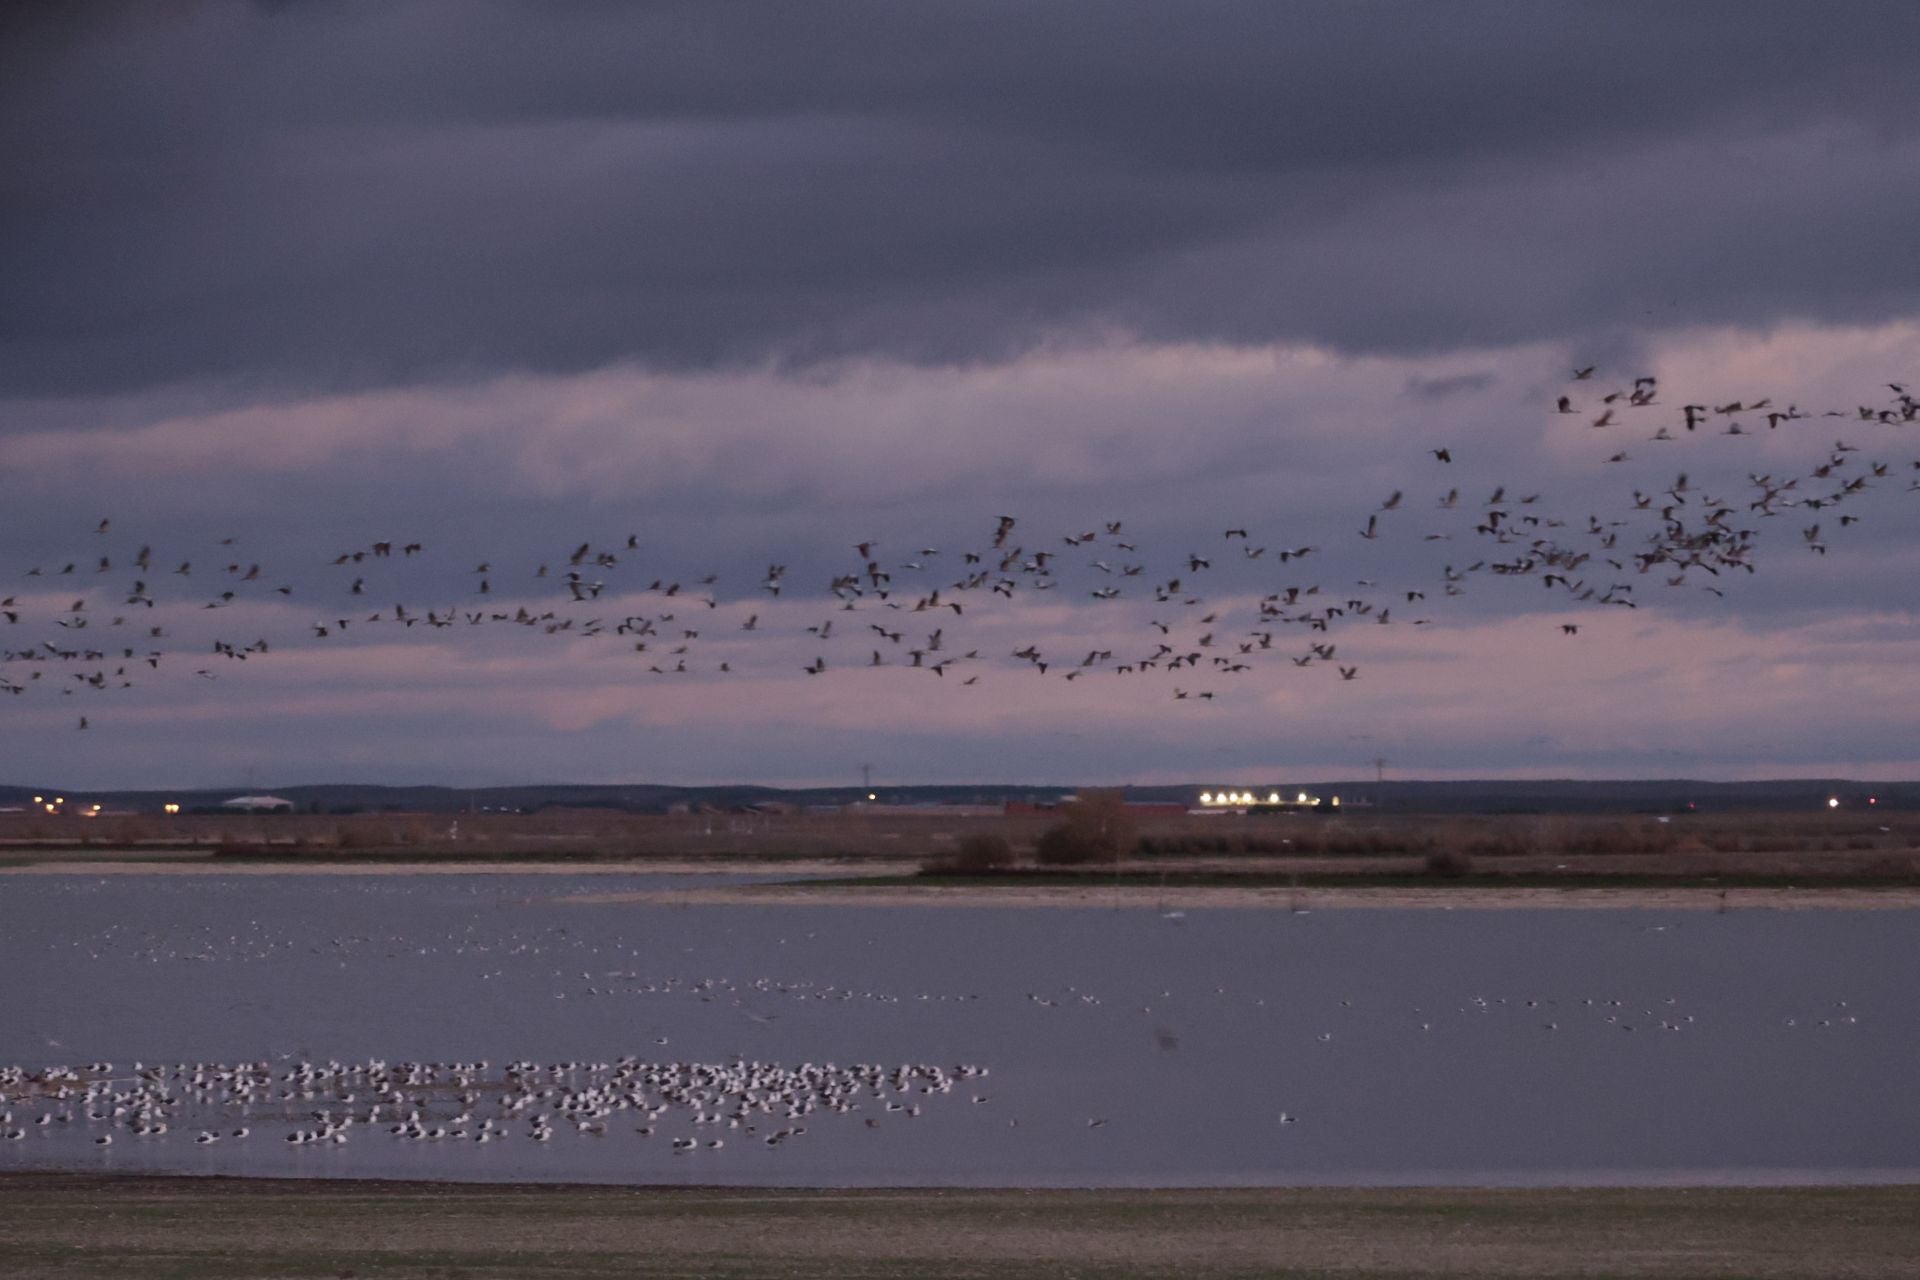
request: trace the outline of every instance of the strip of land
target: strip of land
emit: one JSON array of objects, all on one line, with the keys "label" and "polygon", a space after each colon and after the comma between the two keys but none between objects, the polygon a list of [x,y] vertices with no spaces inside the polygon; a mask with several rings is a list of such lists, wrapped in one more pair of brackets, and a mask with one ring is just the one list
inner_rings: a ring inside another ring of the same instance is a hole
[{"label": "strip of land", "polygon": [[[1069,873],[932,877],[916,874],[917,863],[871,859],[551,859],[231,858],[204,853],[156,858],[0,858],[0,877],[23,875],[285,876],[500,875],[593,878],[612,876],[674,877],[678,883],[647,889],[558,893],[556,900],[575,905],[745,905],[1019,907],[1120,907],[1180,912],[1225,908],[1278,910],[1627,908],[1709,910],[1920,909],[1920,886],[1911,875],[1875,876],[1857,869],[1705,872],[1650,867],[1645,860],[1615,859],[1610,866],[1545,867],[1511,859],[1509,869],[1457,879],[1420,875],[1415,866],[1355,866],[1351,859],[1163,860]],[[718,883],[722,877],[755,878],[756,883]]]},{"label": "strip of land", "polygon": [[563,895],[556,900],[574,905],[792,905],[881,907],[1129,908],[1181,912],[1215,909],[1262,909],[1284,912],[1359,909],[1681,909],[1702,911],[1920,909],[1920,888],[1830,886],[1721,888],[1706,886],[1664,886],[1639,883],[1574,887],[1438,884],[1430,886],[1358,883],[1289,887],[1225,882],[1205,885],[1101,884],[1096,876],[1078,884],[1031,884],[984,879],[965,884],[895,881],[713,885]]},{"label": "strip of land", "polygon": [[909,862],[847,861],[820,859],[761,860],[757,859],[618,859],[567,857],[474,860],[456,857],[422,858],[367,858],[315,856],[274,858],[235,858],[204,853],[153,858],[131,856],[82,858],[58,854],[0,856],[0,875],[352,875],[385,875],[756,876],[783,877],[871,875],[894,877],[911,875],[917,864]]},{"label": "strip of land", "polygon": [[1920,1250],[1920,1187],[1543,1190],[1353,1189],[1190,1191],[789,1191],[382,1183],[0,1174],[0,1277],[214,1280],[242,1277],[719,1277],[1254,1277],[1593,1277],[1911,1280]]}]

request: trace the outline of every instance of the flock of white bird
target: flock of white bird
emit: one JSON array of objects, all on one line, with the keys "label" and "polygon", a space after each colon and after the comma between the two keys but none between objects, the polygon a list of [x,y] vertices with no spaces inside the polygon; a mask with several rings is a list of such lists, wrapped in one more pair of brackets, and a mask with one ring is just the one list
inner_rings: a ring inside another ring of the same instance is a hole
[{"label": "flock of white bird", "polygon": [[[859,1114],[865,1128],[915,1120],[950,1095],[986,1106],[987,1065],[926,1062],[786,1065],[738,1058],[723,1062],[675,1061],[635,1056],[599,1061],[285,1061],[0,1065],[0,1142],[23,1142],[77,1132],[100,1148],[126,1138],[145,1143],[187,1138],[202,1146],[266,1137],[293,1147],[342,1145],[361,1134],[397,1143],[549,1143],[557,1137],[655,1139],[676,1155],[758,1145],[773,1149],[809,1135],[809,1123]],[[1624,1033],[1683,1033],[1700,1024],[1676,996],[1650,1002],[1611,997],[1517,998],[1472,995],[1443,1007],[1414,1007],[1391,1023],[1423,1033],[1446,1030],[1446,1021],[1516,1015],[1541,1034],[1586,1026]],[[1825,1007],[1780,1017],[1779,1030],[1804,1032],[1855,1027],[1861,1021],[1844,999]],[[1023,1002],[1048,1009],[1097,1008],[1104,999],[1070,986],[1048,993],[1027,992]],[[1354,1000],[1326,1012],[1312,1041],[1327,1046],[1347,1037]],[[644,987],[648,993],[722,991],[732,983],[669,981]],[[836,998],[801,982],[748,984],[802,998]],[[1165,989],[1138,1012],[1164,1018],[1179,1008],[1174,991]],[[1181,1038],[1163,1026],[1153,1032],[1161,1050],[1178,1050]],[[1265,997],[1244,997],[1249,1014],[1267,1007]],[[1214,987],[1212,1000],[1238,1000],[1226,987]],[[1380,1028],[1369,1022],[1350,1027],[1368,1036]],[[1282,1110],[1277,1123],[1296,1124],[1298,1116]],[[1086,1127],[1105,1127],[1109,1117],[1094,1116]]]},{"label": "flock of white bird", "polygon": [[[383,1020],[310,1005],[293,993],[310,981],[389,991],[399,1001],[480,999],[510,1019],[528,1018],[520,1034],[537,1046],[540,1026],[625,1027],[645,1051],[587,1061],[327,1060],[306,1050],[246,1060],[0,1063],[0,1160],[82,1162],[92,1147],[161,1152],[249,1143],[247,1150],[415,1149],[456,1160],[455,1150],[531,1151],[546,1143],[588,1161],[600,1142],[620,1142],[639,1159],[777,1150],[802,1141],[836,1155],[846,1142],[951,1142],[958,1130],[1099,1131],[1102,1144],[1166,1099],[1126,1101],[1125,1089],[1065,1090],[1053,1068],[1026,1065],[1086,1045],[1123,1079],[1222,1074],[1254,1045],[1319,1077],[1420,1054],[1528,1061],[1561,1045],[1584,1058],[1633,1064],[1696,1051],[1750,1053],[1828,1038],[1838,1051],[1868,1019],[1842,996],[1731,1003],[1632,982],[1581,989],[1522,980],[1441,996],[1427,983],[1343,981],[1333,972],[1223,976],[1201,963],[1180,977],[1125,967],[1075,982],[1031,982],[977,968],[917,968],[918,978],[875,966],[865,940],[805,931],[754,933],[752,950],[787,961],[724,976],[746,940],[723,925],[605,931],[583,917],[499,918],[499,890],[434,882],[424,903],[421,886],[367,879],[308,885],[280,913],[238,924],[173,918],[183,896],[226,909],[230,884],[160,880],[140,895],[147,922],[126,925],[87,905],[105,881],[61,877],[0,938],[0,962],[31,980],[59,971],[127,997],[186,985],[219,1001],[261,994],[285,1006],[253,1035],[298,1023],[306,1036]],[[796,1061],[850,1035],[890,1037],[901,1062]],[[78,1012],[94,1042],[131,1047],[152,1034]],[[1263,1124],[1315,1119],[1310,1097],[1275,1097]],[[830,981],[807,970],[854,960],[873,971],[872,981]],[[1195,927],[1184,912],[1165,911],[1154,924],[1183,938]],[[40,1017],[20,1009],[11,1043],[21,1045]],[[1690,924],[1646,924],[1649,941]],[[989,1091],[986,1058],[1006,1046]],[[414,929],[388,931],[402,912]]]},{"label": "flock of white bird", "polygon": [[[975,1090],[990,1072],[986,1066],[926,1063],[872,1064],[656,1061],[630,1056],[595,1062],[473,1062],[297,1061],[278,1066],[270,1061],[0,1066],[0,1141],[22,1142],[36,1135],[78,1129],[103,1148],[122,1138],[151,1141],[189,1132],[199,1146],[275,1135],[288,1146],[340,1145],[363,1133],[402,1143],[550,1142],[556,1136],[660,1138],[679,1155],[755,1143],[772,1149],[808,1135],[810,1121],[863,1113],[866,1128],[891,1120],[911,1121],[963,1084]],[[974,1105],[990,1102],[988,1094],[970,1092]]]}]

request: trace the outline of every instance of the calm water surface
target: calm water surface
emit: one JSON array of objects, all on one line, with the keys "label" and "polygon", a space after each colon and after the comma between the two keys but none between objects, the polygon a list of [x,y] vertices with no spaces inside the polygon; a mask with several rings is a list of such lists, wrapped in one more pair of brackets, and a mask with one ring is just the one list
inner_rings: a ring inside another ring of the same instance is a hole
[{"label": "calm water surface", "polygon": [[866,1091],[852,1109],[694,1125],[692,1108],[613,1112],[598,1135],[563,1122],[538,1143],[519,1114],[492,1141],[394,1139],[382,1123],[354,1125],[343,1142],[290,1145],[286,1134],[368,1105],[346,1086],[241,1106],[178,1105],[166,1134],[145,1136],[15,1084],[0,1166],[234,1173],[816,1185],[1230,1185],[1395,1182],[1592,1183],[1912,1180],[1920,1177],[1920,912],[1352,911],[820,907],[579,904],[566,895],[654,886],[659,879],[595,876],[0,876],[0,1067],[107,1064],[119,1088],[153,1065],[264,1063],[278,1080],[305,1062],[487,1062],[465,1104],[450,1089],[428,1105],[424,1124],[488,1112],[508,1061],[572,1065],[564,1080],[601,1079],[614,1063],[941,1068],[952,1088]]}]

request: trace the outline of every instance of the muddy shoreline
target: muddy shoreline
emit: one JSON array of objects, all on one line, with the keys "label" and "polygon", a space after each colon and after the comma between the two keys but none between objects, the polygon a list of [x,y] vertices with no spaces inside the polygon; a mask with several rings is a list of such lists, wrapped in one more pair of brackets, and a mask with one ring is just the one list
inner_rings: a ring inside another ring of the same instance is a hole
[{"label": "muddy shoreline", "polygon": [[1920,1250],[1920,1186],[1821,1188],[1742,1187],[1497,1190],[1450,1188],[1110,1191],[831,1191],[166,1178],[106,1175],[0,1175],[0,1276],[211,1280],[259,1276],[519,1277],[816,1276],[1035,1277],[1060,1275],[1242,1277],[1632,1277],[1696,1280],[1712,1277],[1906,1279]]},{"label": "muddy shoreline", "polygon": [[[1629,883],[1507,886],[1437,882],[1430,886],[1355,883],[1293,887],[1270,884],[1163,885],[1134,881],[1115,884],[1090,875],[1085,884],[1030,884],[1019,880],[911,883],[916,863],[862,860],[743,859],[584,861],[537,860],[517,861],[264,861],[199,858],[154,860],[62,859],[0,865],[0,876],[451,876],[516,876],[579,880],[613,876],[673,876],[686,883],[631,891],[555,892],[554,899],[572,905],[791,905],[881,907],[1131,908],[1181,912],[1214,909],[1297,911],[1361,909],[1502,909],[1851,910],[1920,909],[1920,887],[1849,885],[1844,879],[1789,887],[1647,885],[1643,876]],[[716,885],[715,877],[774,877],[778,883]],[[810,884],[798,877],[831,878]]]}]

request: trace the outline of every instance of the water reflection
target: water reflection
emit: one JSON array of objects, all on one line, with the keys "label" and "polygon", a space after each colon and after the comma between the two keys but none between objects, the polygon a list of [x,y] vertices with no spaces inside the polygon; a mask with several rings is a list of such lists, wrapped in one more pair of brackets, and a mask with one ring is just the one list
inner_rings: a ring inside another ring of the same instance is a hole
[{"label": "water reflection", "polygon": [[[1130,1184],[1451,1181],[1850,1180],[1912,1176],[1920,1122],[1906,1074],[1920,1047],[1914,912],[1351,911],[892,908],[569,904],[564,876],[0,877],[0,1064],[72,1070],[69,1120],[35,1124],[57,1083],[3,1082],[0,1166],[163,1168],[210,1172],[774,1184]],[[156,1070],[173,1091],[164,1133],[133,1134],[127,1115],[89,1118],[88,1084],[123,1093]],[[276,1096],[189,1100],[200,1082],[246,1069]],[[682,1106],[658,1091],[677,1070],[689,1081],[760,1082]],[[795,1117],[757,1109],[784,1091],[811,1105]],[[872,1072],[938,1072],[874,1093]],[[365,1072],[440,1071],[414,1084]],[[304,1072],[337,1072],[305,1098]],[[534,1081],[550,1094],[506,1111]],[[595,892],[649,883],[594,877]],[[439,1139],[388,1132],[409,1122]]]}]

